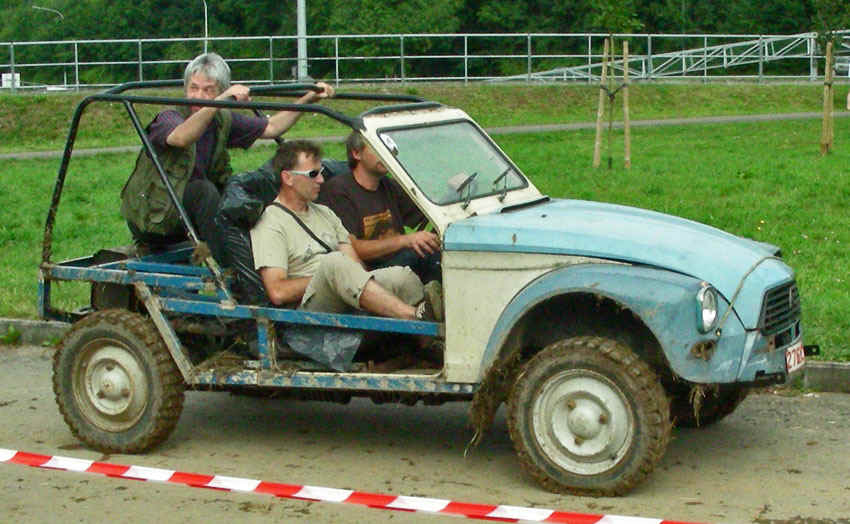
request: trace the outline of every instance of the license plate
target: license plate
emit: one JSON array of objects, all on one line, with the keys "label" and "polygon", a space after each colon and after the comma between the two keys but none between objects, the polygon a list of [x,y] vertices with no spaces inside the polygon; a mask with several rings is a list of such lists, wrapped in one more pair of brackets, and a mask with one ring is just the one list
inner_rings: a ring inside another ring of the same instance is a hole
[{"label": "license plate", "polygon": [[788,375],[802,368],[805,363],[805,353],[802,341],[786,349],[786,368]]}]

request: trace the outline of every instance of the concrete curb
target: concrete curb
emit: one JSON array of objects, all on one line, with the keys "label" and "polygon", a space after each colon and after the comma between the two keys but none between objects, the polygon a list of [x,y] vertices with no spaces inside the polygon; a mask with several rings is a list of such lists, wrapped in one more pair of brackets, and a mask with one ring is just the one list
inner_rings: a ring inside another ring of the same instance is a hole
[{"label": "concrete curb", "polygon": [[850,393],[850,362],[808,361],[806,366],[803,378],[803,387],[814,391],[829,392]]},{"label": "concrete curb", "polygon": [[31,345],[39,345],[50,344],[62,337],[69,327],[68,323],[56,321],[41,321],[33,320],[0,318],[0,337],[5,336],[10,333],[10,330],[18,332],[21,337],[16,341],[9,341],[16,344]]},{"label": "concrete curb", "polygon": [[[806,389],[821,392],[850,393],[850,362],[840,362],[818,361],[808,360],[801,384]],[[67,323],[56,321],[43,321],[19,319],[0,318],[0,336],[6,335],[11,328],[21,334],[20,338],[14,343],[26,345],[38,345],[51,344],[60,338],[71,325]]]}]

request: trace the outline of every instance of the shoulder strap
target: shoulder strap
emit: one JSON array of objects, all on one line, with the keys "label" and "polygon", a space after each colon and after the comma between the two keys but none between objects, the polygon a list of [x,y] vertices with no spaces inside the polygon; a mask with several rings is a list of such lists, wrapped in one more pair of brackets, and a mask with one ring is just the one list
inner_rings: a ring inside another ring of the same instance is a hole
[{"label": "shoulder strap", "polygon": [[290,215],[305,232],[313,239],[317,242],[329,253],[333,251],[330,247],[309,229],[303,222],[293,211],[274,200],[270,205],[275,206],[283,210]]}]

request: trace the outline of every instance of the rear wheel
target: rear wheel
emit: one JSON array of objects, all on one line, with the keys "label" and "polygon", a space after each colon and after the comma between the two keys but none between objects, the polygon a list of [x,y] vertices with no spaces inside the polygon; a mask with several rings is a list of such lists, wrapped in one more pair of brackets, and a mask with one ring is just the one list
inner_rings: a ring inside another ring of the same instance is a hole
[{"label": "rear wheel", "polygon": [[175,427],[182,410],[184,395],[184,384],[180,373],[152,322],[141,315],[123,310],[108,310],[93,313],[75,324],[62,340],[53,361],[53,387],[59,409],[73,434],[91,448],[110,453],[135,453],[144,451],[164,441]]},{"label": "rear wheel", "polygon": [[546,489],[551,491],[606,496],[623,494],[643,480],[653,469],[665,451],[670,437],[669,404],[665,393],[652,369],[623,344],[610,339],[598,337],[575,337],[551,344],[526,363],[515,382],[509,401],[509,430],[523,468]]}]

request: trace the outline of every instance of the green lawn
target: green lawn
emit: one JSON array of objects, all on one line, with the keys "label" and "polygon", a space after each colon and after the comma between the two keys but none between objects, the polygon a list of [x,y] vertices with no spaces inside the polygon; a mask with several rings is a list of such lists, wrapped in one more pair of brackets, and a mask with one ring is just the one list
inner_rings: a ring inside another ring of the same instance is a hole
[{"label": "green lawn", "polygon": [[[453,84],[419,84],[407,86],[342,86],[340,90],[350,92],[406,93],[462,108],[485,127],[497,126],[595,121],[599,88],[595,86],[581,83],[559,84]],[[686,84],[633,84],[630,88],[630,114],[632,119],[644,119],[820,111],[822,107],[823,87],[815,83],[775,84],[731,83],[703,84],[695,82]],[[0,153],[54,150],[64,147],[70,120],[76,106],[88,93],[36,94],[0,94]],[[81,124],[77,147],[97,147],[138,144],[138,139],[122,106],[117,103],[96,103],[88,106]],[[292,131],[293,136],[318,136],[346,133],[344,128],[321,116],[307,114]],[[353,115],[371,107],[371,103],[331,100],[326,105]],[[842,110],[849,85],[839,78],[835,91],[835,107]],[[142,122],[147,123],[157,106],[137,105]],[[161,96],[180,96],[179,90],[141,92]],[[618,97],[615,106],[615,117],[620,118],[622,97]],[[290,99],[275,99],[284,103]]]},{"label": "green lawn", "polygon": [[[850,241],[850,227],[846,204],[850,199],[847,179],[850,163],[850,119],[835,120],[837,148],[825,158],[817,154],[820,125],[818,120],[633,129],[632,169],[622,169],[622,135],[615,138],[614,169],[591,169],[593,133],[584,131],[523,135],[501,135],[496,139],[540,189],[552,196],[596,200],[644,207],[697,220],[741,235],[781,246],[786,260],[796,270],[803,300],[806,343],[819,343],[827,360],[850,360],[850,342],[846,333],[846,313],[850,308],[846,271]],[[59,160],[5,161],[0,171],[0,262],[6,270],[2,277],[4,292],[0,297],[0,316],[34,317],[36,304],[37,266],[40,260],[43,227]],[[118,196],[135,156],[123,154],[73,159],[55,231],[54,260],[90,254],[100,247],[129,243],[129,235],[118,213]],[[65,306],[84,303],[88,290],[78,284],[61,284],[54,297]],[[238,170],[253,169],[266,159],[272,150],[267,148],[234,155],[234,167]],[[342,147],[333,143],[327,155],[342,159]]]}]

